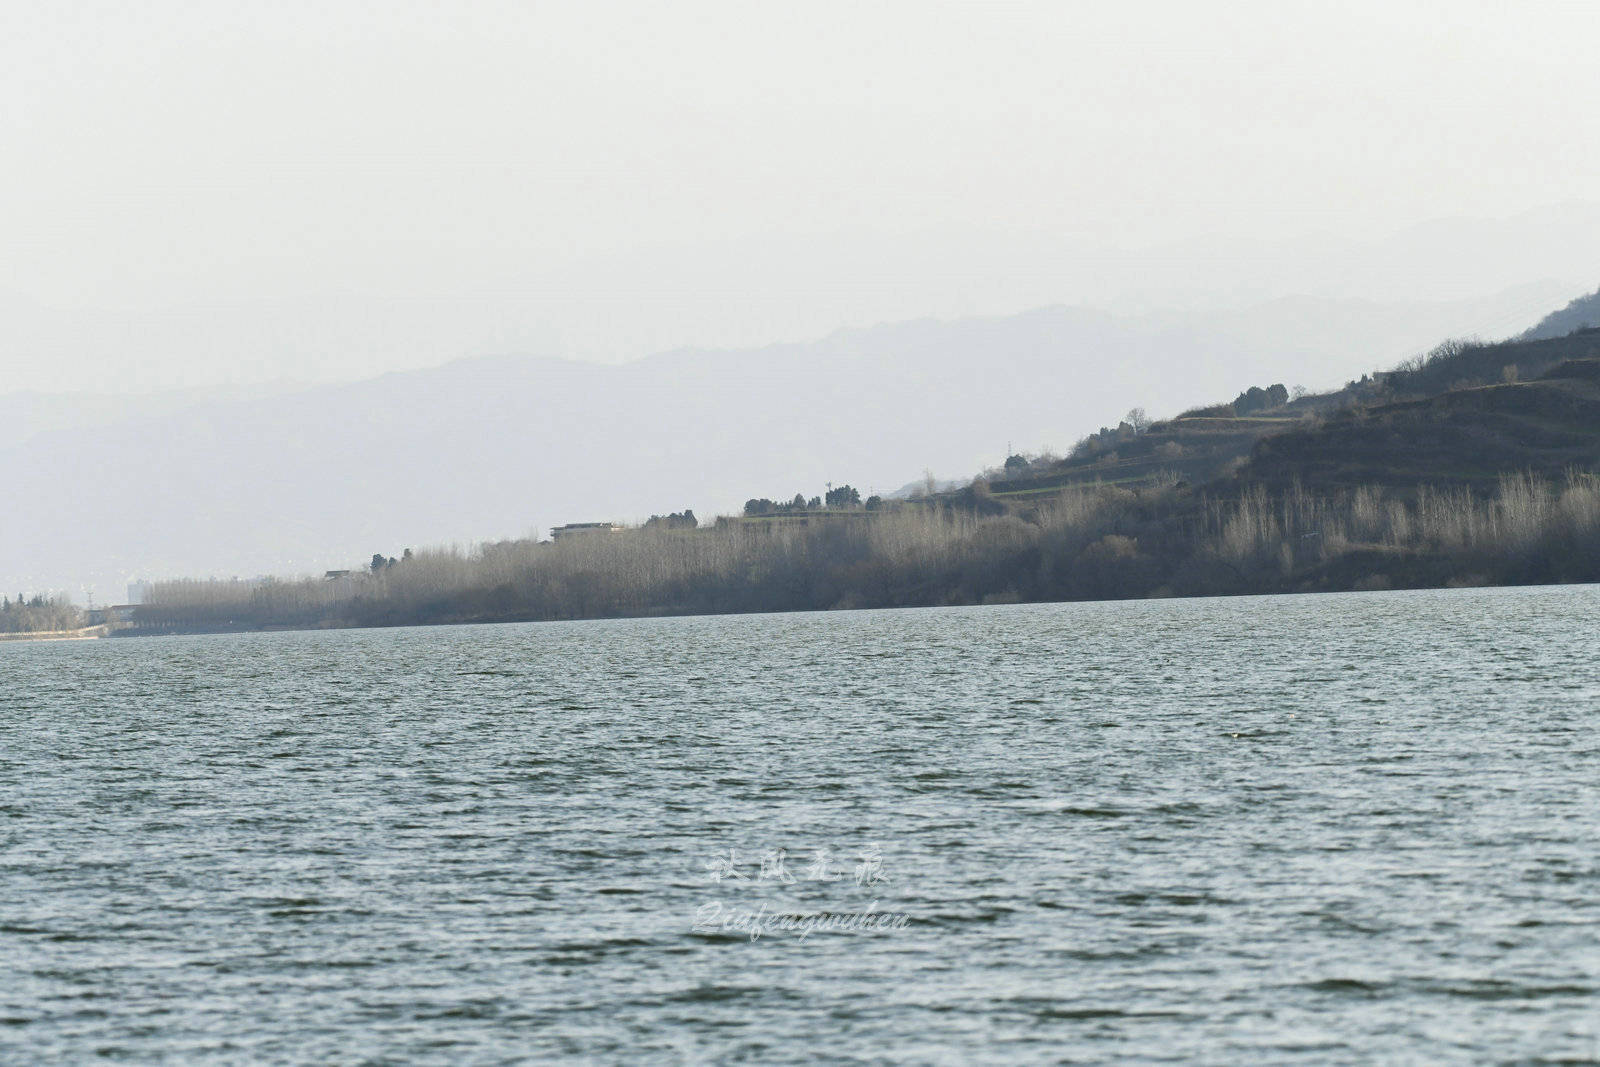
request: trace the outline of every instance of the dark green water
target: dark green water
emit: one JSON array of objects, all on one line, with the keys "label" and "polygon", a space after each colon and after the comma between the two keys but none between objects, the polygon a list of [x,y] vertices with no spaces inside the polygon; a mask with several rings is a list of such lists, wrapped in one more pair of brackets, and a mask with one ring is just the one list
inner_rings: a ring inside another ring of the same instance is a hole
[{"label": "dark green water", "polygon": [[[658,620],[0,645],[0,1061],[399,1063],[803,1061],[1594,1062],[1600,1045],[1600,588],[1573,587]],[[854,927],[805,931],[827,915]]]}]

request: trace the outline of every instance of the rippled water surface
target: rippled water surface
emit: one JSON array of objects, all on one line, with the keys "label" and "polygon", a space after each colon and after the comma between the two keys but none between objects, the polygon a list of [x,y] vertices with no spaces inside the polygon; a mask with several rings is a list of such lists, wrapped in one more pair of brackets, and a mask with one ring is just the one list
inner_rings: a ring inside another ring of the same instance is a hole
[{"label": "rippled water surface", "polygon": [[1600,1043],[1600,588],[1566,587],[112,640],[0,648],[0,1060],[167,1059],[235,1062],[842,1061],[1594,1061]]}]

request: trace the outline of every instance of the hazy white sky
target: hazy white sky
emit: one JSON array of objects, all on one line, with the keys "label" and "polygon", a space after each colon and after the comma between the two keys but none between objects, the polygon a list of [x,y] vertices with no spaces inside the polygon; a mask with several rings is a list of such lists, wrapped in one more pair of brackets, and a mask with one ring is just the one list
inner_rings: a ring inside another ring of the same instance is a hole
[{"label": "hazy white sky", "polygon": [[[1600,15],[1591,3],[1195,2],[560,3],[7,3],[0,3],[0,305],[53,314],[0,352],[11,385],[178,384],[219,378],[208,343],[131,345],[119,355],[48,340],[60,316],[265,304],[300,310],[228,373],[244,379],[372,370],[498,348],[541,348],[603,359],[681,343],[745,343],[895,315],[992,310],[1007,291],[1017,305],[1079,299],[1050,276],[1050,256],[1078,246],[1136,247],[1195,239],[1276,240],[1314,232],[1367,238],[1443,215],[1496,217],[1594,196],[1600,174],[1600,66],[1592,61]],[[383,329],[350,324],[355,313],[439,351],[393,356]],[[325,352],[305,353],[326,321]],[[758,277],[766,300],[740,288]],[[299,328],[298,347],[275,339]]]}]

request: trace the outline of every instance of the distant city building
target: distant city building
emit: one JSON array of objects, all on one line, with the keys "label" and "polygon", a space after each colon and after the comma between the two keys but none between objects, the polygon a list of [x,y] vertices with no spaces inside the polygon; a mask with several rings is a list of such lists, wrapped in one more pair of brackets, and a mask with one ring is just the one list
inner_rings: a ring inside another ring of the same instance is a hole
[{"label": "distant city building", "polygon": [[598,533],[608,533],[621,531],[623,527],[617,524],[608,522],[585,522],[568,524],[550,529],[553,540],[568,536]]},{"label": "distant city building", "polygon": [[127,584],[127,605],[139,605],[145,603],[151,588],[152,583],[144,580],[138,580]]}]

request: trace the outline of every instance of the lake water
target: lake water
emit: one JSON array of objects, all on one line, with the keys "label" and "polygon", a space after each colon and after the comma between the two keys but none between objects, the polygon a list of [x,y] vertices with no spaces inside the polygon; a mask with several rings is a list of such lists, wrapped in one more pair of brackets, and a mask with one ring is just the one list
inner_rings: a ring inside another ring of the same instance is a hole
[{"label": "lake water", "polygon": [[0,647],[0,1060],[31,1063],[168,1059],[230,1062],[805,1061],[929,1062],[1597,1060],[1600,1040],[1600,587],[1564,587],[187,637]]}]

